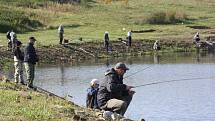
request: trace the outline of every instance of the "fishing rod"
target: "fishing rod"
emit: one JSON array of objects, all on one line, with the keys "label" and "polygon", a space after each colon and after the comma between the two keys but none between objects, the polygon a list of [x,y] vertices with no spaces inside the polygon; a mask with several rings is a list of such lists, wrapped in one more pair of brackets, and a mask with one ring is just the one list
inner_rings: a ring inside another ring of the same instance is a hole
[{"label": "fishing rod", "polygon": [[[135,75],[138,73],[148,69],[151,68],[157,64],[153,64],[153,65],[147,67],[139,70],[123,78],[125,79]],[[162,61],[164,61],[163,59]]]},{"label": "fishing rod", "polygon": [[125,79],[135,75],[136,74],[140,72],[153,67],[154,65],[150,66],[147,67],[142,69],[130,74],[131,75],[129,75],[123,78]]},{"label": "fishing rod", "polygon": [[179,79],[164,81],[160,81],[146,84],[134,86],[134,88],[136,88],[146,86],[159,84],[164,83],[176,82],[181,81],[194,80],[199,80],[206,79],[210,79],[215,78],[215,76],[211,76],[213,77],[203,77],[191,78]]},{"label": "fishing rod", "polygon": [[[135,72],[130,74],[130,75],[127,76],[122,79],[124,79],[128,78],[132,76],[136,75],[136,74],[148,69],[151,68],[157,64],[153,64],[153,65],[146,67]],[[100,80],[104,79],[106,77],[100,77],[102,78],[97,78]],[[166,59],[162,60],[160,61],[165,61]],[[86,83],[86,82],[82,82],[85,83]],[[87,83],[88,83],[89,82],[87,82]]]},{"label": "fishing rod", "polygon": [[[44,92],[50,95],[50,96],[54,96],[61,99],[66,100],[70,102],[72,101],[70,101],[65,98],[55,94],[40,87],[36,86],[34,86],[35,90],[36,91],[40,92]],[[67,95],[68,97],[73,98],[71,95]]]}]

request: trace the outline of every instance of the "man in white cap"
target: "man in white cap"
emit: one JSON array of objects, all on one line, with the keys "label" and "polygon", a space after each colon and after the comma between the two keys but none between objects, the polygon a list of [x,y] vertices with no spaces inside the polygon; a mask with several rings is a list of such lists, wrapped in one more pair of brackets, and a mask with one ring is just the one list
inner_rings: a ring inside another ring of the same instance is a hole
[{"label": "man in white cap", "polygon": [[101,81],[99,90],[97,98],[99,107],[104,110],[115,112],[122,115],[123,116],[127,109],[132,99],[132,97],[135,92],[130,89],[135,87],[131,86],[130,86],[123,84],[123,76],[129,68],[127,68],[125,64],[121,62],[120,62],[116,64],[115,67],[109,70],[105,73],[105,79]]},{"label": "man in white cap", "polygon": [[97,109],[99,109],[97,101],[97,94],[99,87],[99,83],[98,79],[92,79],[91,83],[90,81],[90,86],[87,90],[87,94],[86,105],[88,108]]}]

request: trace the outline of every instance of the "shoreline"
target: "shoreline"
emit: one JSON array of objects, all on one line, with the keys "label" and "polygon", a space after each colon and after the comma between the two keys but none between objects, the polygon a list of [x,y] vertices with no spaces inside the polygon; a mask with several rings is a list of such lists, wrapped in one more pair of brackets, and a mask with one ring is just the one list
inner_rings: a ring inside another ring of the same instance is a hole
[{"label": "shoreline", "polygon": [[[149,54],[158,53],[179,52],[191,52],[195,51],[195,45],[191,42],[181,41],[175,42],[177,41],[169,41],[165,40],[160,42],[161,48],[161,50],[157,51],[153,50],[153,48],[154,40],[134,40],[131,47],[129,47],[124,44],[120,41],[116,41],[110,42],[111,44],[107,53],[105,49],[102,42],[94,42],[76,43],[72,43],[61,45],[48,45],[50,46],[43,45],[35,46],[37,53],[39,57],[39,62],[44,63],[48,63],[63,62],[67,63],[90,59],[95,58],[99,59],[100,58],[120,57],[127,56],[139,56]],[[1,60],[13,58],[13,56],[11,52],[7,50],[7,46],[0,46],[0,56]],[[21,48],[24,49],[24,47]]]}]

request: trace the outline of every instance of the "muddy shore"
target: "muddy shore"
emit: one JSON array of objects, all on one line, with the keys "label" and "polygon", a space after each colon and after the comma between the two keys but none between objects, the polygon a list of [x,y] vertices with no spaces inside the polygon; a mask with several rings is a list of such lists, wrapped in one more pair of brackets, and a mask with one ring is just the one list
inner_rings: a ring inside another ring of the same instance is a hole
[{"label": "muddy shore", "polygon": [[[105,58],[112,57],[133,56],[140,56],[146,54],[150,54],[156,52],[190,52],[195,50],[195,46],[192,42],[188,42],[182,41],[178,42],[169,40],[170,41],[160,41],[161,49],[162,50],[156,51],[153,50],[153,46],[154,40],[135,40],[132,44],[132,45],[133,46],[129,47],[120,41],[116,41],[112,42],[109,48],[109,51],[107,52],[103,44],[104,43],[97,43],[89,42],[77,44],[78,43],[72,43],[61,45],[40,46],[36,46],[36,50],[39,57],[40,63],[54,63],[63,62],[67,63],[90,59],[93,58]],[[8,51],[6,46],[1,46],[0,49],[0,59],[3,60],[7,59],[12,60],[13,58],[11,51]]]}]

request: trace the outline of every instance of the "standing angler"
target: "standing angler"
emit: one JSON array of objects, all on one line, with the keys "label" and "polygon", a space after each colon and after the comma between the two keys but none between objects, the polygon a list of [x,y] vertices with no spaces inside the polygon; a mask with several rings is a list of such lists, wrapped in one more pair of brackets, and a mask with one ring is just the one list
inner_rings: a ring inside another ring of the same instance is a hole
[{"label": "standing angler", "polygon": [[64,36],[63,38],[64,30],[64,29],[63,25],[60,25],[58,29],[59,37],[60,41],[59,44],[62,44],[63,40]]},{"label": "standing angler", "polygon": [[24,85],[23,72],[23,64],[24,56],[20,49],[22,45],[22,44],[19,40],[18,42],[17,40],[16,45],[14,52],[14,60],[15,72],[14,77],[15,79],[15,83],[19,83],[23,85]]},{"label": "standing angler", "polygon": [[38,57],[35,50],[34,45],[34,44],[36,40],[34,37],[30,37],[29,40],[29,42],[25,49],[24,54],[24,62],[26,63],[24,63],[26,71],[27,79],[28,85],[27,83],[28,88],[33,88],[33,84],[35,69],[35,65],[37,61],[38,63]]},{"label": "standing angler", "polygon": [[9,49],[12,48],[11,37],[10,35],[11,31],[8,31],[6,35],[6,37],[8,41],[8,45],[7,50],[11,50]]},{"label": "standing angler", "polygon": [[128,42],[128,46],[131,47],[132,39],[132,30],[130,30],[129,32],[128,30],[127,36]]},{"label": "standing angler", "polygon": [[106,49],[107,53],[108,52],[109,44],[109,35],[107,31],[106,31],[104,35],[104,45]]},{"label": "standing angler", "polygon": [[98,93],[97,100],[98,100],[98,104],[100,108],[106,111],[110,111],[115,112],[122,115],[122,117],[125,113],[132,99],[133,95],[136,92],[130,89],[134,87],[123,84],[123,75],[127,72],[125,71],[129,70],[124,63],[119,62],[119,63],[116,64],[115,67],[109,70],[105,73],[105,79],[101,81],[100,86]]}]

